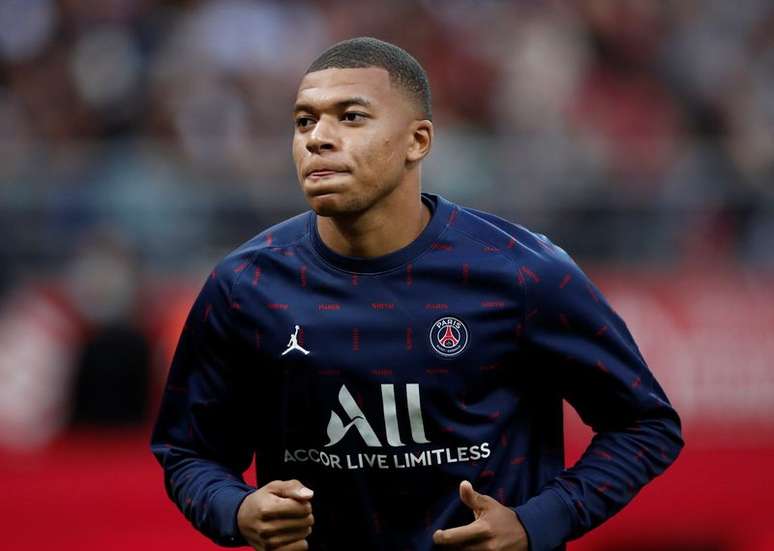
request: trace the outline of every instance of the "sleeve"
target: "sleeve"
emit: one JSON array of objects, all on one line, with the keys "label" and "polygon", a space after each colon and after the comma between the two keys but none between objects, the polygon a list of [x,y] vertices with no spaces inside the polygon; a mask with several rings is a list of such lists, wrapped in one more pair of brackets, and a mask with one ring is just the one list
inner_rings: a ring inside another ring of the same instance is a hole
[{"label": "sleeve", "polygon": [[241,384],[238,335],[231,322],[234,313],[227,281],[217,275],[217,271],[212,273],[190,311],[175,352],[151,441],[152,452],[163,468],[166,493],[196,528],[219,545],[231,547],[246,544],[237,527],[236,514],[243,499],[255,489],[245,483],[242,474],[250,465],[254,451],[244,428],[246,421],[246,401],[240,393],[247,385]]},{"label": "sleeve", "polygon": [[528,533],[531,551],[548,551],[582,535],[605,521],[625,506],[644,485],[661,473],[676,459],[683,446],[680,419],[643,359],[625,324],[610,307],[599,291],[565,252],[546,241],[540,243],[541,249],[520,272],[526,299],[523,335],[532,366],[539,370],[549,392],[557,392],[575,408],[581,418],[595,433],[587,449],[575,465],[564,470],[535,496],[514,509]]}]

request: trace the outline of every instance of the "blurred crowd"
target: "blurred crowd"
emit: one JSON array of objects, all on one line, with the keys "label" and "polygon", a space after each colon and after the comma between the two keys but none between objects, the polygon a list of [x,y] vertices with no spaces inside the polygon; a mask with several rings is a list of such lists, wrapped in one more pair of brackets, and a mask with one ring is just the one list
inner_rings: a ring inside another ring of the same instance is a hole
[{"label": "blurred crowd", "polygon": [[[0,433],[21,435],[44,414],[62,422],[57,413],[74,394],[95,405],[99,357],[115,355],[141,368],[124,368],[131,380],[110,378],[115,390],[101,397],[103,410],[76,409],[75,417],[133,420],[148,400],[119,405],[122,388],[147,388],[155,358],[147,334],[160,334],[155,317],[178,307],[142,299],[152,286],[179,288],[179,281],[198,283],[217,257],[268,225],[305,208],[290,158],[291,106],[302,72],[323,48],[346,37],[369,35],[395,42],[415,55],[429,72],[437,139],[425,170],[425,189],[462,203],[495,212],[548,234],[582,261],[643,267],[743,265],[760,269],[774,266],[774,6],[770,0],[555,0],[393,0],[355,2],[340,0],[1,0],[0,5],[0,291],[0,340],[15,351],[0,358]],[[59,381],[42,366],[19,373],[14,366],[46,364],[47,352],[76,366],[77,377],[47,389],[42,399],[28,389],[37,381]],[[46,293],[25,293],[33,284],[53,281]]]},{"label": "blurred crowd", "polygon": [[191,260],[191,249],[217,254],[267,224],[304,207],[289,158],[290,108],[301,73],[324,47],[347,36],[370,35],[394,41],[412,52],[427,68],[433,89],[437,142],[427,168],[425,188],[539,227],[583,257],[615,262],[678,262],[695,257],[729,257],[758,265],[774,263],[774,29],[774,7],[769,0],[585,0],[581,1],[477,0],[374,1],[312,0],[4,0],[0,5],[0,202],[5,238],[0,246],[6,270],[27,269],[43,260],[57,270],[84,237],[99,232],[116,233],[133,244],[154,269],[169,269]]}]

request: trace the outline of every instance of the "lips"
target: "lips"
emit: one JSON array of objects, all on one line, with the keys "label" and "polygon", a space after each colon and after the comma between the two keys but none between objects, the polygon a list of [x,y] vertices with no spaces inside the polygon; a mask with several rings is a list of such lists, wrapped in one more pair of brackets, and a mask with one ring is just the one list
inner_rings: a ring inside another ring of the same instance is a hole
[{"label": "lips", "polygon": [[321,179],[343,173],[343,171],[325,170],[318,170],[309,173],[307,177],[314,179]]},{"label": "lips", "polygon": [[337,174],[350,172],[344,167],[336,166],[327,165],[329,166],[315,166],[308,168],[305,172],[305,177],[315,180],[319,179],[328,178]]}]

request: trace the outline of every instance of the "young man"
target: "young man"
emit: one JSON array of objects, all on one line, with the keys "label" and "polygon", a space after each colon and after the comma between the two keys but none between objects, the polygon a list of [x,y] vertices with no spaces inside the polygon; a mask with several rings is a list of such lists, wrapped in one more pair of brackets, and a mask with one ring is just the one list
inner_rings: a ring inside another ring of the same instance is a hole
[{"label": "young man", "polygon": [[[420,193],[421,163],[433,141],[429,86],[423,69],[409,54],[393,45],[369,38],[357,38],[332,46],[313,63],[301,81],[295,107],[294,162],[311,210],[267,230],[230,254],[214,269],[192,310],[178,346],[152,442],[152,450],[164,468],[167,492],[195,527],[221,545],[284,550],[426,550],[437,548],[547,551],[558,548],[608,519],[676,458],[682,446],[679,418],[644,362],[624,324],[567,254],[543,237],[489,214],[458,206],[441,197]],[[581,461],[564,470],[562,399],[567,399],[596,433]],[[255,456],[259,489],[246,485],[241,476]]]}]

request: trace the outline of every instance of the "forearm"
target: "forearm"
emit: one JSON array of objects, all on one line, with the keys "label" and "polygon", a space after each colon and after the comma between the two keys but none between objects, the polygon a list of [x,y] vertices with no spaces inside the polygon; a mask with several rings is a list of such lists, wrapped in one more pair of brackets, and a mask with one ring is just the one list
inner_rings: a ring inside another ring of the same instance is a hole
[{"label": "forearm", "polygon": [[683,445],[679,420],[671,408],[665,405],[658,416],[637,419],[630,427],[597,433],[580,459],[572,468],[565,470],[545,486],[541,493],[515,509],[530,536],[530,551],[550,550],[567,541],[579,537],[607,520],[629,503],[644,485],[663,472],[677,457]]},{"label": "forearm", "polygon": [[242,501],[255,489],[245,483],[241,474],[213,461],[198,457],[189,451],[161,444],[152,444],[152,450],[164,469],[165,487],[169,496],[189,521],[200,531],[219,545],[232,547],[246,544],[236,525],[236,514]]}]

